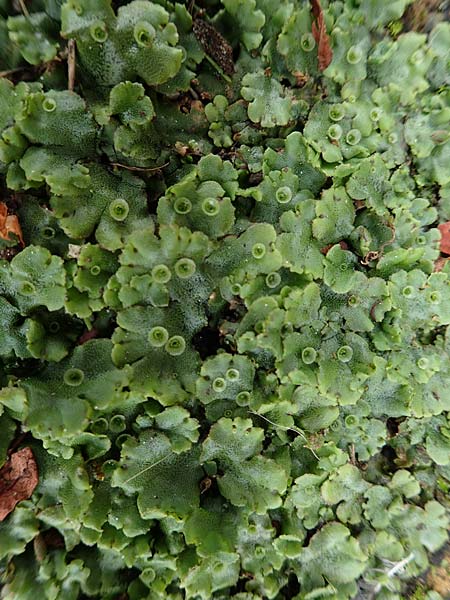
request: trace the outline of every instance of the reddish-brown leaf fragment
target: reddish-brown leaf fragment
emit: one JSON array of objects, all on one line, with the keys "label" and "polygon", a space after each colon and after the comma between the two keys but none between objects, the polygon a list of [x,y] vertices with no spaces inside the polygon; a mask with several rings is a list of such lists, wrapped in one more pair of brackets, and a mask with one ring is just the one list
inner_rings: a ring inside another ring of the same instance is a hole
[{"label": "reddish-brown leaf fragment", "polygon": [[217,31],[214,26],[202,19],[196,18],[193,22],[192,26],[194,34],[202,47],[205,53],[219,65],[225,74],[230,75],[234,74],[234,65],[232,48],[225,38]]},{"label": "reddish-brown leaf fragment", "polygon": [[42,535],[47,548],[65,548],[64,538],[58,530],[54,528],[50,528],[50,529],[43,532]]},{"label": "reddish-brown leaf fragment", "polygon": [[88,341],[92,339],[94,339],[99,336],[99,331],[93,327],[93,328],[89,330],[84,332],[80,337],[77,342],[77,345],[81,345]]},{"label": "reddish-brown leaf fragment", "polygon": [[450,258],[441,256],[435,261],[434,266],[434,272],[438,272],[442,271],[445,267]]},{"label": "reddish-brown leaf fragment", "polygon": [[315,18],[316,19],[318,19],[320,15],[321,13],[322,15],[322,9],[319,0],[310,0],[311,6],[312,11]]},{"label": "reddish-brown leaf fragment", "polygon": [[294,71],[293,74],[295,78],[295,86],[300,88],[305,86],[308,81],[308,76],[300,71]]},{"label": "reddish-brown leaf fragment", "polygon": [[312,24],[312,34],[318,46],[318,64],[321,71],[325,70],[331,62],[333,54],[330,43],[330,39],[327,33],[322,9],[319,0],[311,0],[311,6],[313,15],[315,20]]},{"label": "reddish-brown leaf fragment", "polygon": [[38,471],[36,462],[31,448],[25,447],[12,454],[4,465],[0,470],[0,521],[3,521],[9,513],[13,511],[17,503],[30,497],[38,483]]},{"label": "reddish-brown leaf fragment", "polygon": [[25,245],[23,240],[21,227],[17,215],[8,215],[8,209],[5,203],[0,202],[0,238],[7,240],[10,240],[10,233],[15,234],[23,247]]},{"label": "reddish-brown leaf fragment", "polygon": [[[327,255],[328,251],[336,244],[332,243],[320,249],[321,254]],[[348,250],[349,248],[348,244],[344,241],[339,241],[341,242],[338,242],[342,250]]]},{"label": "reddish-brown leaf fragment", "polygon": [[446,222],[439,225],[438,224],[438,228],[441,234],[440,249],[442,254],[450,255],[450,221]]}]

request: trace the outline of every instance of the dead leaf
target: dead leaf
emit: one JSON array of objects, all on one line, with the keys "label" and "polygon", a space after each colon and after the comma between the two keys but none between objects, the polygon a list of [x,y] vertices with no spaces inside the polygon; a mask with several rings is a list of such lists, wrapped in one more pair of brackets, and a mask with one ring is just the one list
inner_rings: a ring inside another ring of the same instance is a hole
[{"label": "dead leaf", "polygon": [[89,330],[84,332],[80,337],[77,342],[77,345],[81,345],[88,341],[92,339],[94,339],[99,336],[99,331],[95,328],[93,326],[93,328]]},{"label": "dead leaf", "polygon": [[326,31],[326,27],[322,9],[319,0],[311,0],[311,7],[315,20],[312,24],[312,34],[318,46],[318,58],[319,70],[324,71],[332,61],[333,54],[330,43],[330,39]]},{"label": "dead leaf", "polygon": [[73,91],[75,86],[76,66],[76,40],[72,38],[68,40],[68,46],[67,44],[68,52],[67,60],[68,68],[68,90]]},{"label": "dead leaf", "polygon": [[208,477],[205,477],[204,479],[200,481],[200,493],[202,494],[204,493],[211,487],[212,483],[212,479]]},{"label": "dead leaf", "polygon": [[23,240],[21,227],[17,215],[8,215],[8,209],[5,203],[0,202],[0,238],[7,240],[10,240],[10,233],[15,234],[18,238],[22,246],[25,245]]},{"label": "dead leaf", "polygon": [[446,567],[443,561],[443,566],[433,569],[427,578],[427,582],[430,587],[444,598],[450,598],[450,570]]},{"label": "dead leaf", "polygon": [[[325,255],[327,255],[328,251],[336,244],[333,243],[331,244],[329,244],[321,249],[320,250],[321,253]],[[342,250],[348,250],[349,248],[348,244],[344,241],[340,241],[339,244]]]},{"label": "dead leaf", "polygon": [[441,234],[440,249],[442,254],[450,255],[450,221],[446,222],[437,226]]},{"label": "dead leaf", "polygon": [[300,71],[294,71],[293,74],[295,78],[296,81],[295,86],[300,88],[305,86],[308,81],[308,76]]},{"label": "dead leaf", "polygon": [[25,447],[12,454],[4,465],[0,470],[0,521],[3,521],[9,513],[13,511],[17,503],[30,497],[38,483],[38,471],[36,462],[31,448]]},{"label": "dead leaf", "polygon": [[445,257],[440,257],[435,261],[434,266],[434,272],[438,272],[442,271],[446,264],[448,260],[450,260],[449,258]]},{"label": "dead leaf", "polygon": [[322,13],[322,9],[319,0],[310,0],[311,6],[312,11],[315,18],[316,19],[318,19],[320,14]]},{"label": "dead leaf", "polygon": [[47,548],[65,548],[64,538],[58,530],[54,528],[50,528],[49,530],[42,532],[43,539]]},{"label": "dead leaf", "polygon": [[33,546],[34,552],[36,559],[39,563],[43,561],[47,554],[47,546],[45,542],[44,536],[40,532],[33,540]]}]

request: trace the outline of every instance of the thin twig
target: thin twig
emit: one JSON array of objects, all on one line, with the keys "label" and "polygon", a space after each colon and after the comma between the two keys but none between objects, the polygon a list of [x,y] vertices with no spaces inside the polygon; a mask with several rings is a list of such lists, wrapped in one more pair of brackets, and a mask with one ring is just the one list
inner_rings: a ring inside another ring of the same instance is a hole
[{"label": "thin twig", "polygon": [[170,164],[171,163],[167,162],[162,165],[155,167],[150,168],[133,166],[126,165],[116,162],[112,163],[109,164],[112,166],[114,166],[132,171],[136,171],[151,172],[160,170]]},{"label": "thin twig", "polygon": [[28,65],[26,66],[24,66],[11,69],[2,71],[0,71],[0,78],[7,77],[13,74],[27,69],[31,67]]},{"label": "thin twig", "polygon": [[18,67],[2,71],[0,71],[0,78],[8,77],[11,75],[24,71],[31,71],[40,74],[50,67],[52,64],[56,63],[61,62],[61,56],[58,55],[50,61],[42,63],[39,65],[25,65]]},{"label": "thin twig", "polygon": [[68,40],[68,54],[67,58],[68,72],[68,90],[73,92],[75,84],[76,64],[76,40],[72,38]]},{"label": "thin twig", "polygon": [[194,90],[192,86],[189,89],[189,90],[191,93],[195,100],[199,100],[199,96],[197,92]]},{"label": "thin twig", "polygon": [[18,0],[20,7],[25,17],[30,18],[30,14],[28,10],[24,1],[25,0]]},{"label": "thin twig", "polygon": [[[248,410],[249,413],[256,415],[260,417],[266,421],[274,426],[286,431],[292,431],[296,433],[302,437],[307,443],[308,441],[304,433],[299,429],[295,427],[290,427],[281,425],[274,422],[269,419],[263,415],[255,411]],[[315,457],[319,460],[318,456],[313,449],[308,446],[304,446],[312,452]]]},{"label": "thin twig", "polygon": [[188,10],[189,14],[193,15],[192,14],[194,9],[195,4],[195,0],[191,0],[190,3]]},{"label": "thin twig", "polygon": [[160,459],[154,463],[143,469],[122,483],[124,485],[128,483],[159,464],[169,457],[173,453],[168,453],[168,454],[164,456]]},{"label": "thin twig", "polygon": [[356,457],[355,446],[352,442],[349,447],[350,451],[350,462],[352,465],[356,465]]},{"label": "thin twig", "polygon": [[370,261],[376,260],[382,256],[385,247],[391,244],[395,241],[396,236],[395,227],[391,224],[387,223],[387,225],[391,231],[391,238],[387,241],[381,244],[380,248],[376,251],[369,251],[363,258],[360,262],[364,265],[368,265]]}]

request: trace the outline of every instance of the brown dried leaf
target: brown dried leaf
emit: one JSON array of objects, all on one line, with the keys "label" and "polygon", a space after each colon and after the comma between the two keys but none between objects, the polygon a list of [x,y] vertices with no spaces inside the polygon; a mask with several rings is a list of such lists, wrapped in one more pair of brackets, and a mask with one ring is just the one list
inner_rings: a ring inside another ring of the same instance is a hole
[{"label": "brown dried leaf", "polygon": [[322,9],[319,0],[311,0],[311,7],[315,20],[312,24],[312,34],[318,46],[318,59],[319,69],[322,71],[326,69],[331,62],[333,55],[330,43],[330,39],[327,33]]},{"label": "brown dried leaf", "polygon": [[30,497],[38,483],[38,471],[36,462],[31,448],[25,447],[12,454],[4,465],[0,470],[0,521],[3,521],[9,513],[13,511],[17,503]]},{"label": "brown dried leaf", "polygon": [[17,215],[8,215],[8,209],[5,203],[0,202],[0,238],[7,240],[10,240],[10,233],[15,234],[18,238],[22,246],[25,245],[23,240],[21,227]]},{"label": "brown dried leaf", "polygon": [[440,248],[441,252],[446,255],[450,255],[450,221],[447,222],[439,225],[438,224],[438,228],[441,234]]},{"label": "brown dried leaf", "polygon": [[321,13],[322,15],[322,9],[319,0],[310,0],[311,6],[312,11],[315,18],[316,19],[318,19],[320,15]]},{"label": "brown dried leaf", "polygon": [[434,272],[438,272],[442,271],[445,267],[450,258],[441,256],[437,259],[434,264]]},{"label": "brown dried leaf", "polygon": [[43,532],[42,535],[46,546],[53,549],[58,548],[65,548],[65,543],[64,538],[58,530],[54,528],[50,528],[50,529]]},{"label": "brown dried leaf", "polygon": [[92,339],[94,339],[99,336],[99,332],[94,326],[93,328],[89,330],[84,332],[80,337],[77,342],[77,345],[81,345]]},{"label": "brown dried leaf", "polygon": [[293,74],[295,78],[296,81],[295,86],[300,88],[305,86],[308,81],[308,76],[305,74],[299,71],[294,71]]},{"label": "brown dried leaf", "polygon": [[47,546],[45,542],[44,536],[40,532],[33,540],[33,546],[34,552],[36,559],[39,563],[43,561],[47,554]]},{"label": "brown dried leaf", "polygon": [[[321,254],[327,255],[328,251],[336,244],[332,243],[320,249]],[[338,242],[342,250],[348,250],[349,248],[348,244],[344,241],[339,241],[341,242]]]}]

